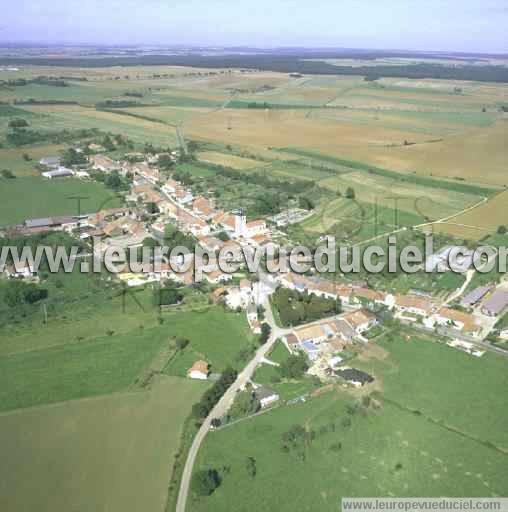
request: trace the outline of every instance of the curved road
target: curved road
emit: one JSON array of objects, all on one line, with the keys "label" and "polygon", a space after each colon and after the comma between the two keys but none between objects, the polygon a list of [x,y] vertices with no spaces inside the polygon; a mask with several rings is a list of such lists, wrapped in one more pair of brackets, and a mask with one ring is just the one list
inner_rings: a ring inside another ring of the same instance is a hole
[{"label": "curved road", "polygon": [[210,429],[212,419],[221,417],[225,415],[231,406],[238,391],[244,388],[247,383],[252,377],[257,366],[267,354],[273,346],[277,339],[289,333],[292,330],[279,328],[275,323],[268,298],[263,305],[265,308],[265,320],[270,326],[272,330],[269,339],[265,344],[258,348],[254,356],[242,371],[238,375],[235,381],[221,398],[204,421],[194,439],[188,454],[181,480],[177,504],[176,508],[176,512],[185,512],[188,494],[193,468],[198,451],[202,442]]}]

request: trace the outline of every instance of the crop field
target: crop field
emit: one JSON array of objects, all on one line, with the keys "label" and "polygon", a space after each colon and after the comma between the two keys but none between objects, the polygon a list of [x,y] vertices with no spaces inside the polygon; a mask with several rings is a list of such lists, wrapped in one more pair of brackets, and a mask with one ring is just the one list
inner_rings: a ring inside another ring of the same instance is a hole
[{"label": "crop field", "polygon": [[37,510],[44,512],[80,510],[137,512],[141,510],[164,512],[174,456],[178,451],[183,422],[207,385],[177,378],[164,377],[148,391],[119,394],[58,404],[0,415],[0,443],[2,455],[0,463],[0,489],[2,509],[6,511]]},{"label": "crop field", "polygon": [[1,179],[0,190],[0,225],[7,225],[21,222],[27,218],[42,217],[60,215],[77,215],[77,202],[71,197],[80,196],[87,197],[82,202],[82,211],[93,213],[106,203],[111,207],[118,204],[112,192],[103,185],[95,182],[85,182],[75,178],[67,178],[59,180],[51,180],[40,177],[31,176],[12,179]]},{"label": "crop field", "polygon": [[34,129],[39,129],[43,130],[84,129],[96,128],[106,132],[125,135],[136,142],[145,142],[150,141],[155,144],[176,146],[177,142],[175,128],[162,122],[146,120],[120,113],[102,111],[76,105],[59,105],[48,108],[44,106],[34,106],[28,107],[32,113],[38,112],[37,117],[32,120],[31,125]]},{"label": "crop field", "polygon": [[486,236],[494,233],[500,225],[504,225],[508,224],[508,211],[506,207],[508,203],[508,190],[498,194],[487,202],[474,209],[451,219],[448,223],[435,225],[434,230],[437,232],[442,232],[450,234],[457,237],[475,240],[479,240]]},{"label": "crop field", "polygon": [[199,160],[205,162],[240,170],[263,166],[263,163],[253,159],[241,157],[235,155],[209,151],[202,152],[197,155]]},{"label": "crop field", "polygon": [[[346,408],[355,398],[337,388],[308,400],[305,404],[280,407],[271,412],[210,434],[198,455],[197,468],[227,468],[221,485],[209,498],[193,498],[188,510],[233,510],[250,511],[275,508],[279,510],[336,510],[342,496],[504,496],[508,490],[503,474],[507,468],[506,442],[506,397],[499,393],[485,394],[485,389],[491,385],[503,390],[507,383],[504,362],[491,355],[480,360],[427,340],[406,341],[394,339],[382,343],[383,357],[366,356],[354,364],[372,370],[382,391],[374,397],[378,405],[356,413]],[[315,433],[313,440],[287,451],[282,449],[282,437],[295,424]],[[257,473],[250,477],[246,470],[247,457],[254,457]],[[470,412],[471,402],[476,408],[473,422]]]},{"label": "crop field", "polygon": [[163,106],[151,107],[139,107],[127,108],[119,110],[119,113],[126,112],[135,116],[144,116],[148,118],[161,121],[170,125],[178,125],[188,120],[193,117],[200,118],[209,112],[211,108],[201,107],[178,107],[161,105]]}]

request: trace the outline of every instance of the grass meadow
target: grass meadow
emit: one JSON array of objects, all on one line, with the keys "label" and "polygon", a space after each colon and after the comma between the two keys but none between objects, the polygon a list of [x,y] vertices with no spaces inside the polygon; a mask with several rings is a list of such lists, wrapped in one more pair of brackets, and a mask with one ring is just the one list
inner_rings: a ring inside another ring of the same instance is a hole
[{"label": "grass meadow", "polygon": [[[192,498],[188,511],[251,511],[268,509],[314,511],[338,510],[342,496],[504,496],[508,490],[504,475],[508,466],[506,451],[506,396],[498,391],[507,387],[504,361],[488,355],[480,360],[428,340],[406,341],[398,337],[381,342],[381,357],[374,360],[360,357],[353,364],[372,371],[378,383],[377,405],[351,415],[348,406],[355,398],[339,387],[315,396],[303,404],[280,407],[270,412],[208,435],[198,457],[197,468],[215,467],[222,472],[223,484],[208,498]],[[287,452],[282,449],[281,436],[295,424],[315,432],[313,440]],[[250,476],[245,468],[248,456],[256,460],[256,476]]]},{"label": "grass meadow", "polygon": [[74,178],[55,179],[51,180],[40,177],[31,176],[12,179],[0,179],[0,225],[7,225],[19,223],[28,218],[43,217],[61,215],[77,215],[77,201],[71,197],[81,196],[86,198],[81,201],[81,212],[92,213],[98,210],[104,205],[108,207],[118,206],[118,202],[113,193],[103,185],[96,182],[87,182]]}]

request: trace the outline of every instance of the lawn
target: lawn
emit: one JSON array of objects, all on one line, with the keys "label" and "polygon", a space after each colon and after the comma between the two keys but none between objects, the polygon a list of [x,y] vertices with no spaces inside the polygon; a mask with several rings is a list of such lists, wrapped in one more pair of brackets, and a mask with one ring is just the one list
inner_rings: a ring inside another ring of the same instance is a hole
[{"label": "lawn", "polygon": [[125,393],[71,402],[0,415],[0,488],[2,510],[12,512],[24,510],[37,510],[41,512],[59,512],[79,510],[138,512],[142,510],[164,512],[174,458],[179,449],[183,424],[193,404],[198,400],[206,385],[177,378],[165,377],[146,392]]},{"label": "lawn", "polygon": [[48,180],[41,177],[23,177],[14,179],[2,179],[0,187],[0,225],[6,225],[19,223],[28,218],[63,215],[77,215],[77,202],[72,197],[78,196],[87,197],[81,201],[81,213],[94,213],[103,207],[111,207],[118,206],[118,201],[110,190],[103,185],[95,182],[86,182],[73,178]]}]

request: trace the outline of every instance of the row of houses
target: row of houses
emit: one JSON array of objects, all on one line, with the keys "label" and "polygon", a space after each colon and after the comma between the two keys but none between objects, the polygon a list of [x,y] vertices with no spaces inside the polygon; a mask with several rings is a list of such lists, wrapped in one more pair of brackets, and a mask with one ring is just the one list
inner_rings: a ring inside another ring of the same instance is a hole
[{"label": "row of houses", "polygon": [[[281,285],[301,292],[306,291],[315,295],[335,299],[339,298],[343,303],[352,306],[357,306],[363,304],[369,306],[382,305],[393,311],[398,317],[408,320],[421,319],[427,327],[433,327],[437,325],[446,326],[477,337],[481,332],[481,327],[474,315],[450,308],[439,308],[438,304],[431,298],[415,294],[392,294],[367,288],[363,282],[347,284],[343,283],[336,283],[320,278],[289,273],[282,276],[280,280]],[[506,296],[501,292],[494,292],[493,299],[485,302],[482,308],[483,314],[499,314],[508,304],[508,292]]]}]

